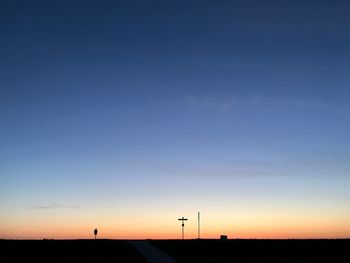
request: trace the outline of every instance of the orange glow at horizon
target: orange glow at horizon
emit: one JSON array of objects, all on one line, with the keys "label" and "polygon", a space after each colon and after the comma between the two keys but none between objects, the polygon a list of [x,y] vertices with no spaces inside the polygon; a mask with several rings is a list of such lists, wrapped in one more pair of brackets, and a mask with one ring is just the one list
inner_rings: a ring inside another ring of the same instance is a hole
[{"label": "orange glow at horizon", "polygon": [[[0,224],[0,238],[37,239],[49,238],[64,239],[78,239],[93,238],[93,229],[96,227],[99,231],[97,238],[120,239],[181,239],[181,223],[177,221],[177,215],[166,214],[161,216],[143,215],[133,217],[121,216],[108,216],[102,217],[92,216],[84,218],[80,215],[71,216],[63,215],[56,215],[50,219],[46,218],[36,217],[28,218],[23,221],[18,219],[14,220],[2,220]],[[229,238],[246,238],[269,239],[302,238],[343,238],[350,237],[350,227],[347,220],[335,218],[327,218],[316,220],[312,218],[299,218],[295,217],[289,218],[265,217],[257,215],[254,217],[239,217],[227,216],[224,220],[211,214],[203,214],[201,222],[201,238],[217,238],[222,234],[228,235]],[[197,238],[197,217],[193,214],[185,224],[185,239],[191,239]]]}]

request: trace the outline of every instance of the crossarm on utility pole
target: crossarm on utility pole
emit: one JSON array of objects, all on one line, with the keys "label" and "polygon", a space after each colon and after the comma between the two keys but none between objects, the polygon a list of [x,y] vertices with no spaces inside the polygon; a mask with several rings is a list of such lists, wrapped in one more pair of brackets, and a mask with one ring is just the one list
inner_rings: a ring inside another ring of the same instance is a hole
[{"label": "crossarm on utility pole", "polygon": [[182,239],[184,239],[184,221],[185,221],[189,220],[187,219],[183,217],[178,219],[180,221],[182,221]]}]

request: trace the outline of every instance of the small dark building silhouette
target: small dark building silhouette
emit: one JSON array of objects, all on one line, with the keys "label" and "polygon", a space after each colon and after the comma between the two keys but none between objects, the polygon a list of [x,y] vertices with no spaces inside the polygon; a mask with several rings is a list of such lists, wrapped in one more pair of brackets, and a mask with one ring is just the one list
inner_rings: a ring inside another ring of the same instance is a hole
[{"label": "small dark building silhouette", "polygon": [[220,240],[227,240],[228,239],[227,235],[220,235]]}]

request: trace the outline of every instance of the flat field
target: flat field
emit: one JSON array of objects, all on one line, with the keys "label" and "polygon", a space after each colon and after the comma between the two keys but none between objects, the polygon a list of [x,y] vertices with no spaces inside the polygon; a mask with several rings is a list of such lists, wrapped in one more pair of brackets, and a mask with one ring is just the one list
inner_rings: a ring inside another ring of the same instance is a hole
[{"label": "flat field", "polygon": [[[159,248],[179,262],[267,262],[285,262],[289,263],[294,262],[313,262],[317,263],[324,262],[330,263],[343,262],[349,262],[350,246],[350,239],[326,240],[249,240],[239,239],[222,241],[214,239],[210,240],[148,240],[148,242],[154,246]],[[0,240],[1,262],[99,262],[146,262],[142,255],[132,246],[125,240]]]},{"label": "flat field", "polygon": [[328,240],[241,240],[238,239],[234,240],[180,240],[156,240],[150,241],[153,245],[158,247],[180,262],[260,262],[313,262],[317,263],[322,262],[332,263],[341,262],[350,262],[350,239]]},{"label": "flat field", "polygon": [[33,262],[37,263],[46,262],[46,263],[53,262],[92,262],[96,263],[103,262],[146,262],[142,256],[130,245],[127,242],[119,240],[1,240],[0,243],[1,257],[0,261],[5,263],[8,262]]}]

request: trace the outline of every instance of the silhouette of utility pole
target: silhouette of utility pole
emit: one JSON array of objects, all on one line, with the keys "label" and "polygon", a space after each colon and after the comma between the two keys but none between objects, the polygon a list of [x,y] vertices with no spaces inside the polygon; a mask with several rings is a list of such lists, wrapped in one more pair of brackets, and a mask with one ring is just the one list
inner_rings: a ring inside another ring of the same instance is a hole
[{"label": "silhouette of utility pole", "polygon": [[182,221],[182,240],[184,240],[184,221],[185,221],[189,220],[187,219],[183,217],[178,219],[180,221]]}]

